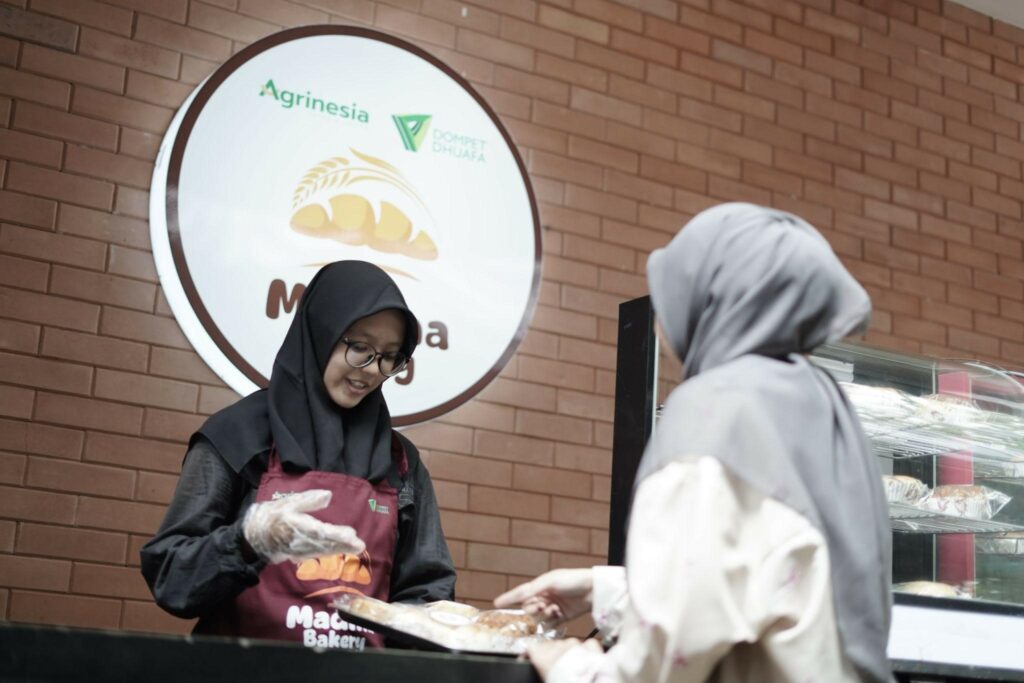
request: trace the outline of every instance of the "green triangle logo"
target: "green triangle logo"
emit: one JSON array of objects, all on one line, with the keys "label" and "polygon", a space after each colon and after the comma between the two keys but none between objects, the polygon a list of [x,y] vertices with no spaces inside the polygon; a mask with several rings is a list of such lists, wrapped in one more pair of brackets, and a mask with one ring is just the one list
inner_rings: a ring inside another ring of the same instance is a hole
[{"label": "green triangle logo", "polygon": [[376,504],[377,504],[376,500],[372,498],[368,500],[369,508],[370,506],[371,511],[376,511]]},{"label": "green triangle logo", "polygon": [[415,114],[409,114],[407,115],[393,115],[392,118],[397,127],[404,146],[409,151],[417,152],[425,138],[431,121],[431,115]]}]

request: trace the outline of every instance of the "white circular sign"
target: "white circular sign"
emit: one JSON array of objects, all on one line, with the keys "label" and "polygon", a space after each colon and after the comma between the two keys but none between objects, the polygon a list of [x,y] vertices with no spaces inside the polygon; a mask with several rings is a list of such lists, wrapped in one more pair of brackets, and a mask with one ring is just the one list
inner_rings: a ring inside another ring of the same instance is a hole
[{"label": "white circular sign", "polygon": [[409,424],[434,417],[468,400],[498,374],[522,340],[535,306],[540,276],[540,232],[536,204],[522,160],[494,112],[462,77],[419,48],[383,33],[351,27],[318,26],[283,31],[259,41],[238,53],[200,85],[178,112],[164,139],[153,176],[150,212],[151,238],[161,284],[176,319],[199,354],[226,383],[243,396],[267,384],[275,356],[306,284],[322,264],[351,258],[375,263],[391,274],[419,319],[423,337],[410,368],[384,387],[395,424]]}]

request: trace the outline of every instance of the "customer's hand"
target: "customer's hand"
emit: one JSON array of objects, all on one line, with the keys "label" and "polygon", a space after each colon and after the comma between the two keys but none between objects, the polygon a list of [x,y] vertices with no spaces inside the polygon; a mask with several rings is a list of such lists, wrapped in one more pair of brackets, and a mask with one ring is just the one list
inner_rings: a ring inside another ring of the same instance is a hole
[{"label": "customer's hand", "polygon": [[366,548],[352,527],[323,522],[306,513],[327,508],[333,495],[327,490],[315,489],[289,495],[276,500],[252,504],[246,513],[242,526],[245,539],[256,553],[274,563],[289,559],[297,561],[321,556],[339,554],[359,554]]},{"label": "customer's hand", "polygon": [[494,601],[495,606],[501,608],[506,607],[521,606],[526,612],[540,616],[545,620],[557,622],[571,619],[586,613],[590,610],[592,602],[593,582],[593,571],[589,569],[559,569],[548,572],[497,597]]}]

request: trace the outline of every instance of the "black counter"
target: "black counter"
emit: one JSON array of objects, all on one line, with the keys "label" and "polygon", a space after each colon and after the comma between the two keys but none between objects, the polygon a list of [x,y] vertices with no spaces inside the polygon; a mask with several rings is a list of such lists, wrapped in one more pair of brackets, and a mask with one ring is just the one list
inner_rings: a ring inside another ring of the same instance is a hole
[{"label": "black counter", "polygon": [[354,683],[406,683],[417,682],[460,683],[540,683],[530,664],[507,657],[459,656],[403,650],[379,650],[360,652],[333,650],[317,651],[286,643],[191,636],[157,636],[74,629],[0,624],[0,681],[33,682],[80,681],[144,681],[148,683],[167,681],[211,682],[242,681],[249,683],[292,681]]}]

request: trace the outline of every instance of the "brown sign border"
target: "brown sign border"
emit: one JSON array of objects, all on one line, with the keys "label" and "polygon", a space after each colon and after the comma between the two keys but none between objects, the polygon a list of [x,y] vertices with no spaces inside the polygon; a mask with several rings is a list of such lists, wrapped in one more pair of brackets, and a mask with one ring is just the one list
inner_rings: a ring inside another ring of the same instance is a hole
[{"label": "brown sign border", "polygon": [[298,39],[326,35],[357,36],[389,44],[414,54],[444,72],[472,96],[490,118],[508,146],[519,169],[529,199],[535,238],[534,269],[529,300],[517,330],[510,343],[491,369],[466,390],[442,404],[427,410],[393,419],[397,426],[411,425],[437,417],[454,409],[472,398],[496,377],[512,357],[525,335],[536,308],[541,275],[542,237],[536,199],[523,161],[513,140],[493,109],[466,79],[435,57],[417,46],[385,33],[360,27],[336,25],[316,25],[285,30],[266,37],[248,46],[230,58],[210,76],[200,89],[185,114],[177,132],[169,160],[166,187],[167,229],[175,268],[189,303],[207,333],[227,359],[249,379],[263,389],[269,381],[240,355],[221,332],[199,296],[185,258],[178,217],[178,190],[182,161],[189,137],[201,112],[219,86],[239,67],[257,55],[275,46]]}]

